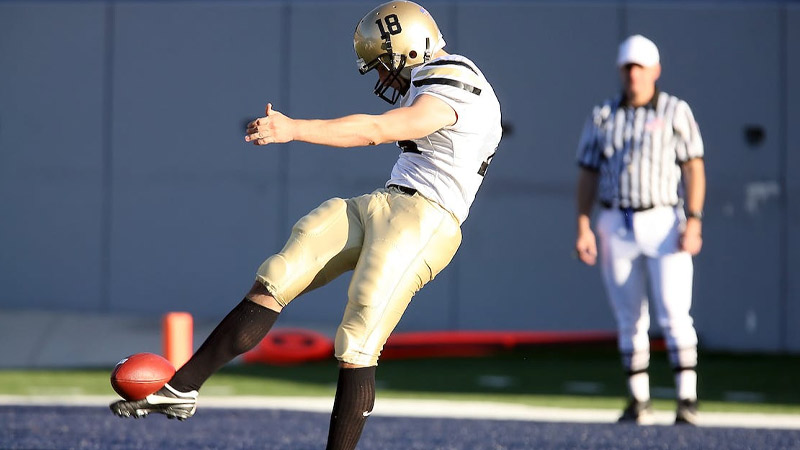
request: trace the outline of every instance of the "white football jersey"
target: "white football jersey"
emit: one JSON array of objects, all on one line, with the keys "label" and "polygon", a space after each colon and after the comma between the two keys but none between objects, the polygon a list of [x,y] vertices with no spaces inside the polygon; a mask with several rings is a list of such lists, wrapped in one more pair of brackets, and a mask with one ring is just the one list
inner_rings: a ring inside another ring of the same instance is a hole
[{"label": "white football jersey", "polygon": [[433,60],[413,69],[411,73],[411,86],[400,102],[400,106],[410,106],[419,95],[432,95],[442,100],[452,107],[458,116],[455,124],[441,129],[423,138],[396,143],[402,151],[386,185],[394,184],[414,188],[422,195],[446,208],[462,223],[467,218],[469,209],[482,182],[487,168],[497,148],[502,135],[500,105],[492,88],[484,76],[471,60],[457,55],[448,55]]}]

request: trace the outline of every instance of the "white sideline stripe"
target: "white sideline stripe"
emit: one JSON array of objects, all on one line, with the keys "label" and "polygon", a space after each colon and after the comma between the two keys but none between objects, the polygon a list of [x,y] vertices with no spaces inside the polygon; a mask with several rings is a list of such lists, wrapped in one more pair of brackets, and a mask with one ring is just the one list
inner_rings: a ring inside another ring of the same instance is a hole
[{"label": "white sideline stripe", "polygon": [[[616,421],[619,411],[606,409],[580,409],[533,406],[495,402],[487,402],[378,398],[373,411],[373,416],[386,416],[528,421],[586,423],[611,423]],[[231,397],[201,396],[198,400],[198,408],[274,409],[326,413],[330,413],[334,398],[316,397],[278,397],[244,396]],[[732,413],[700,411],[699,425],[707,427],[786,429],[800,429],[800,414]],[[50,406],[107,406],[118,398],[110,396],[24,396],[0,395],[0,405]],[[672,425],[675,413],[656,410],[655,415],[656,425]]]}]

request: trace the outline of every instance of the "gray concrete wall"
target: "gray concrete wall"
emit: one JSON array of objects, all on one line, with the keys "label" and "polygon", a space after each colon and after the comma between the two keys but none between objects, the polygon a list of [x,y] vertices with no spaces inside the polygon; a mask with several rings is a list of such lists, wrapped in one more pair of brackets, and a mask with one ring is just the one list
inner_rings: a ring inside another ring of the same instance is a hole
[{"label": "gray concrete wall", "polygon": [[800,346],[800,280],[796,275],[800,269],[800,203],[800,179],[797,175],[800,171],[800,129],[797,125],[800,121],[800,44],[800,6],[794,5],[787,8],[781,28],[786,37],[784,41],[785,71],[781,84],[786,88],[780,108],[784,112],[781,124],[785,133],[782,141],[784,160],[780,165],[783,177],[783,205],[784,210],[783,233],[784,238],[783,271],[785,277],[786,293],[781,299],[785,312],[781,326],[784,331],[786,346],[796,352]]},{"label": "gray concrete wall", "polygon": [[[357,19],[373,6],[371,2],[184,2],[26,2],[0,1],[0,309],[147,315],[186,309],[201,320],[222,317],[245,293],[261,260],[281,248],[293,221],[329,197],[358,195],[384,184],[398,151],[392,146],[341,150],[296,143],[259,149],[243,143],[243,124],[262,113],[266,101],[290,116],[326,118],[357,112],[381,112],[385,104],[371,94],[374,77],[357,74],[351,38]],[[659,43],[664,68],[661,87],[691,103],[706,141],[709,188],[704,251],[696,260],[695,316],[703,345],[720,349],[800,352],[800,286],[793,275],[800,265],[798,182],[800,134],[792,125],[800,122],[800,7],[787,3],[488,2],[435,1],[427,5],[448,40],[448,49],[471,57],[494,83],[508,130],[464,228],[464,243],[453,263],[415,298],[399,329],[612,329],[613,323],[596,268],[586,268],[573,259],[575,150],[580,128],[592,105],[616,93],[615,46],[627,34],[644,33]],[[284,313],[282,323],[337,323],[344,307],[348,277],[294,302]],[[761,127],[766,139],[753,145],[744,140],[746,127]]]}]

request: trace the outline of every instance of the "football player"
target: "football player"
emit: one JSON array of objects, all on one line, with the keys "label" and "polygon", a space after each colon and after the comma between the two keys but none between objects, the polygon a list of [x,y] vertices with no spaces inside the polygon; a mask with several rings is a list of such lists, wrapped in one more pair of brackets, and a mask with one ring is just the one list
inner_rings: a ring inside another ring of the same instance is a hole
[{"label": "football player", "polygon": [[332,197],[298,221],[282,251],[268,258],[258,269],[255,283],[242,301],[227,315],[187,363],[159,391],[140,401],[119,401],[110,406],[116,415],[139,417],[155,412],[183,420],[194,414],[197,392],[208,377],[236,356],[251,349],[263,339],[284,307],[299,295],[323,285],[347,271],[353,271],[344,315],[335,337],[335,355],[341,365],[329,430],[328,449],[354,449],[375,400],[375,372],[381,350],[415,293],[449,264],[461,242],[461,228],[501,138],[500,106],[493,89],[473,61],[444,51],[445,42],[435,21],[423,7],[410,1],[391,1],[371,10],[357,25],[353,39],[360,74],[377,73],[376,95],[397,107],[379,115],[357,114],[329,120],[303,120],[291,118],[266,105],[266,114],[248,125],[245,140],[258,146],[297,141],[340,147],[357,147],[396,142],[401,152],[385,186],[365,195],[345,199]]}]

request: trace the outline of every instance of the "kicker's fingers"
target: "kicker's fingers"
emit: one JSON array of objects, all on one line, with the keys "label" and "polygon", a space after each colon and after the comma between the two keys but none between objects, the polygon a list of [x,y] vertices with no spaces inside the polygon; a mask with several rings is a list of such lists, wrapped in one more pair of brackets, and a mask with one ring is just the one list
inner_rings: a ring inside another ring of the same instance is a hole
[{"label": "kicker's fingers", "polygon": [[264,138],[265,137],[264,133],[260,131],[255,131],[257,132],[250,133],[246,136],[245,140],[249,142],[251,141],[254,142]]},{"label": "kicker's fingers", "polygon": [[255,121],[250,123],[247,127],[247,131],[252,133],[253,132],[258,131],[259,126],[263,125],[265,123],[258,120]]}]

